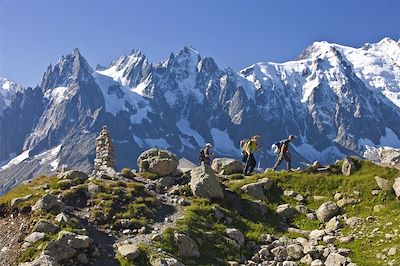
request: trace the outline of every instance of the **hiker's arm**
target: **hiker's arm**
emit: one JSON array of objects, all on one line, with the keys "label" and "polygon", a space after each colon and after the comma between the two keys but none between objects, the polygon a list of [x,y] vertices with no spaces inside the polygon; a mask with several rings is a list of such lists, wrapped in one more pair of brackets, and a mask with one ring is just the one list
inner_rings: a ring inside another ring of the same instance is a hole
[{"label": "hiker's arm", "polygon": [[283,144],[281,147],[280,154],[281,155],[283,156],[285,149],[287,149],[287,144]]}]

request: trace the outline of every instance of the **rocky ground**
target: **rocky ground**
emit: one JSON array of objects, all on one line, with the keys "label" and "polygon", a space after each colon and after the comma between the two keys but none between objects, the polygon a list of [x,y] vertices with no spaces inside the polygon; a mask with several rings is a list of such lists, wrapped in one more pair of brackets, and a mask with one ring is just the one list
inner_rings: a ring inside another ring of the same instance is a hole
[{"label": "rocky ground", "polygon": [[0,265],[7,265],[201,265],[350,265],[400,265],[400,239],[399,235],[400,221],[400,172],[392,168],[386,168],[356,159],[347,159],[325,168],[317,163],[305,170],[293,172],[267,172],[250,176],[242,176],[240,162],[230,159],[216,159],[211,168],[199,167],[185,172],[177,171],[177,159],[169,153],[149,151],[138,161],[141,172],[137,173],[125,169],[119,173],[108,171],[111,175],[92,176],[76,171],[65,172],[53,177],[39,177],[14,189],[0,199],[0,209],[3,217],[0,221]]}]

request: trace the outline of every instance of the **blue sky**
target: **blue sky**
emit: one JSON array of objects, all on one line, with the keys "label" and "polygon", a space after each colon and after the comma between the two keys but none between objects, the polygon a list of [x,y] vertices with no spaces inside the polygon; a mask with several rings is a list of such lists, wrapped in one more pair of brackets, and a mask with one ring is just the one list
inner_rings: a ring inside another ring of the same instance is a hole
[{"label": "blue sky", "polygon": [[25,86],[34,86],[39,83],[47,66],[58,61],[63,54],[69,54],[76,46],[94,68],[97,64],[105,65],[122,55],[139,48],[153,62],[167,58],[171,52],[177,52],[186,45],[191,45],[198,50],[201,56],[212,56],[221,67],[230,67],[237,71],[259,61],[281,62],[295,59],[298,54],[314,41],[323,40],[358,47],[367,42],[376,42],[385,37],[390,37],[396,40],[400,39],[400,0],[355,0],[332,1],[326,0],[291,1],[287,0],[270,1],[262,0],[154,0],[130,1],[52,0],[0,0],[0,76],[14,80]]}]

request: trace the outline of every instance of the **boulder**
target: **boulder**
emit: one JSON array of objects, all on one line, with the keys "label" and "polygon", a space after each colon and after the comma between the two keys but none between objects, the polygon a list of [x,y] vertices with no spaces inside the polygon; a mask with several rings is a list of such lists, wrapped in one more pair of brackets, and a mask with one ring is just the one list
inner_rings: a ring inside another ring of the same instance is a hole
[{"label": "boulder", "polygon": [[392,187],[391,182],[388,180],[384,178],[378,177],[380,176],[375,176],[375,179],[378,186],[381,190],[385,190],[386,191],[391,189]]},{"label": "boulder", "polygon": [[233,228],[230,228],[226,229],[226,232],[229,237],[230,238],[236,241],[240,246],[241,247],[243,247],[245,242],[245,238],[243,234],[237,229]]},{"label": "boulder", "polygon": [[338,218],[338,217],[334,216],[336,217],[333,217],[327,222],[325,226],[326,230],[330,231],[334,231],[342,227],[343,225]]},{"label": "boulder", "polygon": [[68,215],[62,212],[63,213],[59,213],[55,218],[55,221],[59,223],[59,224],[66,225],[69,221],[70,219]]},{"label": "boulder", "polygon": [[316,229],[312,231],[311,231],[309,235],[309,239],[322,240],[323,237],[327,234],[325,230],[322,230]]},{"label": "boulder", "polygon": [[303,251],[303,247],[301,245],[297,244],[291,244],[286,247],[286,248],[288,256],[294,259],[295,260],[300,260],[304,255]]},{"label": "boulder", "polygon": [[312,261],[311,266],[324,266],[324,263],[319,259],[315,259],[317,260]]},{"label": "boulder", "polygon": [[337,253],[330,253],[325,262],[325,266],[342,266],[346,265],[346,257],[341,255]]},{"label": "boulder", "polygon": [[200,251],[199,253],[198,247],[194,240],[187,236],[183,234],[175,233],[174,236],[176,243],[177,243],[180,254],[185,257],[199,257],[200,255]]},{"label": "boulder", "polygon": [[175,185],[177,181],[175,177],[169,176],[164,176],[166,177],[162,177],[157,180],[157,184],[162,187],[169,187]]},{"label": "boulder", "polygon": [[84,181],[88,179],[89,177],[86,173],[79,171],[71,170],[59,174],[58,177],[60,179],[76,180],[79,179],[80,181]]},{"label": "boulder", "polygon": [[213,198],[224,198],[223,191],[218,181],[216,176],[211,168],[205,166],[201,166],[195,168],[190,172],[191,176],[190,186],[193,194],[198,197]]},{"label": "boulder", "polygon": [[97,185],[93,183],[88,183],[87,187],[87,191],[88,197],[92,197],[96,195],[96,194],[100,192],[100,187]]},{"label": "boulder", "polygon": [[243,171],[243,165],[240,161],[229,158],[217,158],[213,160],[211,167],[217,174],[224,175],[229,175],[237,173],[242,173]]},{"label": "boulder", "polygon": [[241,187],[241,190],[250,195],[258,199],[265,199],[264,189],[267,190],[271,188],[274,183],[275,182],[271,179],[268,178],[258,179],[255,183],[248,184]]},{"label": "boulder", "polygon": [[291,204],[282,204],[277,207],[276,211],[279,215],[285,219],[292,219],[297,213],[297,212],[294,208],[289,205]]},{"label": "boulder", "polygon": [[89,248],[91,240],[88,236],[84,235],[78,235],[74,233],[66,231],[62,231],[58,233],[58,238],[49,242],[42,252],[45,254],[54,257],[58,261],[65,260],[69,259],[73,257],[77,254],[77,250],[80,250]]},{"label": "boulder", "polygon": [[28,236],[26,237],[24,241],[29,243],[32,244],[36,243],[37,241],[41,240],[45,237],[45,233],[39,232],[34,232],[32,233]]},{"label": "boulder", "polygon": [[175,173],[177,169],[178,163],[179,163],[176,157],[176,155],[166,150],[152,148],[144,152],[138,157],[137,162],[138,167],[140,172],[149,172],[154,173],[161,177],[171,175]]},{"label": "boulder", "polygon": [[360,202],[360,200],[359,199],[349,198],[342,198],[341,200],[337,201],[337,206],[339,207],[343,207],[349,205],[354,205]]},{"label": "boulder", "polygon": [[343,175],[349,176],[350,175],[354,173],[357,169],[354,162],[352,158],[348,157],[346,157],[343,162],[342,167],[342,171]]},{"label": "boulder", "polygon": [[126,244],[118,247],[118,253],[129,261],[133,261],[135,259],[140,255],[140,251],[136,244]]},{"label": "boulder", "polygon": [[314,161],[312,165],[313,168],[320,168],[321,167],[321,163],[318,161]]},{"label": "boulder", "polygon": [[51,194],[46,194],[40,199],[32,206],[32,211],[40,210],[50,212],[56,214],[63,212],[66,208],[65,204],[61,201],[55,196]]},{"label": "boulder", "polygon": [[47,220],[39,220],[35,225],[33,228],[33,231],[36,232],[49,233],[51,234],[57,232],[59,229],[60,228],[56,225]]},{"label": "boulder", "polygon": [[316,215],[319,220],[323,222],[325,222],[329,221],[332,217],[336,216],[339,212],[339,208],[336,204],[331,201],[327,201],[320,206],[316,212]]},{"label": "boulder", "polygon": [[185,266],[184,264],[174,258],[156,258],[151,260],[150,261],[150,265],[155,266]]},{"label": "boulder", "polygon": [[400,177],[399,177],[397,178],[396,178],[393,185],[393,189],[397,197],[400,198]]},{"label": "boulder", "polygon": [[47,255],[41,254],[41,255],[31,262],[28,262],[24,263],[18,265],[20,266],[57,266],[59,265],[55,259],[55,258],[52,257]]},{"label": "boulder", "polygon": [[33,197],[32,196],[30,193],[29,195],[28,195],[21,197],[15,198],[11,200],[11,208],[15,209],[16,208],[17,208],[19,204],[28,200]]}]

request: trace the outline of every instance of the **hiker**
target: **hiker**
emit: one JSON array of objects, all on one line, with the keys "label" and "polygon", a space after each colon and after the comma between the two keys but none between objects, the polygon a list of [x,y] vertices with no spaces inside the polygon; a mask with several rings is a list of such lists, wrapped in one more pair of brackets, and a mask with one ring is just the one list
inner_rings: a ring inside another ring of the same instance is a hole
[{"label": "hiker", "polygon": [[245,161],[244,174],[248,175],[252,173],[256,165],[256,161],[254,157],[254,153],[260,146],[258,143],[259,136],[258,135],[254,135],[251,139],[244,144],[243,149],[243,161]]},{"label": "hiker", "polygon": [[288,171],[292,171],[291,166],[291,155],[289,149],[289,143],[295,139],[295,136],[289,134],[288,139],[281,141],[279,145],[279,152],[274,165],[273,168],[274,172],[275,171],[277,167],[281,164],[283,160],[286,160],[287,162],[287,169]]},{"label": "hiker", "polygon": [[212,158],[212,157],[214,154],[211,150],[212,147],[211,143],[207,143],[204,148],[200,151],[199,159],[200,161],[200,165],[211,166]]}]

